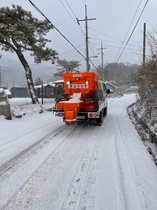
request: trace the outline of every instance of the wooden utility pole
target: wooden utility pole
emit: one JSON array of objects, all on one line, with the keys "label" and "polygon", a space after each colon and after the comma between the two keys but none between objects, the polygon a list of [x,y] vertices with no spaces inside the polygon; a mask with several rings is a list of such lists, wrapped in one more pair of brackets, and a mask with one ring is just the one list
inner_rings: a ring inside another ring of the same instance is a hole
[{"label": "wooden utility pole", "polygon": [[89,72],[90,68],[89,60],[89,56],[88,43],[88,21],[91,20],[96,20],[96,18],[92,18],[88,19],[87,16],[87,7],[85,4],[85,19],[78,20],[77,18],[77,23],[80,24],[79,21],[85,21],[85,25],[86,37],[86,71]]},{"label": "wooden utility pole", "polygon": [[145,57],[146,51],[146,23],[144,23],[144,27],[143,36],[143,67],[145,67],[145,59],[146,55]]},{"label": "wooden utility pole", "polygon": [[[98,48],[98,50],[101,50],[101,69],[102,69],[102,73],[103,73],[103,66],[104,66],[104,62],[103,62],[103,55],[105,54],[103,53],[103,49],[107,49],[107,48],[103,48],[103,43],[101,42],[101,48]],[[103,78],[103,79],[105,79]],[[104,75],[104,74],[103,74]],[[104,76],[103,76],[104,77]]]},{"label": "wooden utility pole", "polygon": [[101,41],[101,48],[98,48],[98,50],[101,50],[101,61],[102,71],[103,69],[103,64],[104,66],[103,62],[103,58],[104,52],[103,54],[103,49],[107,49],[108,48],[103,48],[103,43]]},{"label": "wooden utility pole", "polygon": [[2,87],[2,73],[0,68],[0,87]]}]

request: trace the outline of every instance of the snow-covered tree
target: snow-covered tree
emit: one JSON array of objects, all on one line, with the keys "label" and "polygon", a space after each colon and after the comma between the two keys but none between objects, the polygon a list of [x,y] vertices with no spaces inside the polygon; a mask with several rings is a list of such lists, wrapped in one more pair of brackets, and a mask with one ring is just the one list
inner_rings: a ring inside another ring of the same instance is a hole
[{"label": "snow-covered tree", "polygon": [[46,48],[46,44],[51,41],[44,37],[49,31],[54,26],[46,20],[41,21],[36,18],[32,16],[31,12],[26,11],[20,6],[12,5],[12,8],[6,7],[1,7],[0,10],[0,48],[3,50],[16,53],[19,59],[25,70],[26,79],[32,100],[33,105],[34,104],[39,102],[35,94],[34,86],[33,81],[31,69],[24,55],[24,51],[29,51],[31,56],[33,56],[35,63],[39,63],[42,61],[46,61],[51,60],[53,63],[57,55],[56,51],[55,51],[47,47]]},{"label": "snow-covered tree", "polygon": [[73,72],[77,72],[78,70],[79,65],[80,67],[80,62],[78,61],[68,61],[64,59],[65,60],[59,60],[58,59],[57,64],[59,68],[57,70],[59,71],[53,75],[57,76],[61,76],[63,72],[70,72],[68,73]]}]

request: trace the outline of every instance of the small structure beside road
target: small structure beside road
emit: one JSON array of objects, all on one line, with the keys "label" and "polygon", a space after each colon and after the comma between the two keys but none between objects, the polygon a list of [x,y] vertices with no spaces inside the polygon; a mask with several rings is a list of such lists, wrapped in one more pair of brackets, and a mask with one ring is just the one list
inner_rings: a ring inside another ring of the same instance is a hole
[{"label": "small structure beside road", "polygon": [[0,116],[5,116],[5,119],[11,120],[12,119],[10,106],[9,102],[8,97],[4,89],[2,88],[0,88]]}]

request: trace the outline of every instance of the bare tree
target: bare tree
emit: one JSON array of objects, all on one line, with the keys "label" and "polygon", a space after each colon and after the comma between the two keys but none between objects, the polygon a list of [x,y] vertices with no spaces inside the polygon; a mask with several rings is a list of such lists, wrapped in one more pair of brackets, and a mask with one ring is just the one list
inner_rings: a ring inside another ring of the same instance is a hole
[{"label": "bare tree", "polygon": [[140,104],[144,106],[146,111],[146,115],[150,116],[149,117],[150,120],[153,112],[154,114],[154,111],[157,111],[157,30],[153,30],[153,33],[148,33],[147,37],[149,49],[150,49],[150,58],[149,58],[144,66],[142,66],[139,79],[139,92]]}]

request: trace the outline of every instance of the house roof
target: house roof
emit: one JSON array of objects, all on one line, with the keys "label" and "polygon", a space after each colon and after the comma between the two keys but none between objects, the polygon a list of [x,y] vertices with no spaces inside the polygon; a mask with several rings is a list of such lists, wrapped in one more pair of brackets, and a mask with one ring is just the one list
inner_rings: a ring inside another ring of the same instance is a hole
[{"label": "house roof", "polygon": [[58,80],[54,81],[55,85],[57,83],[58,84],[59,83],[63,83],[65,81],[63,80]]},{"label": "house roof", "polygon": [[50,86],[55,87],[55,86],[54,82],[50,82],[42,85],[37,85],[33,86],[36,88],[34,89],[39,89],[43,87],[41,86],[45,87]]}]

